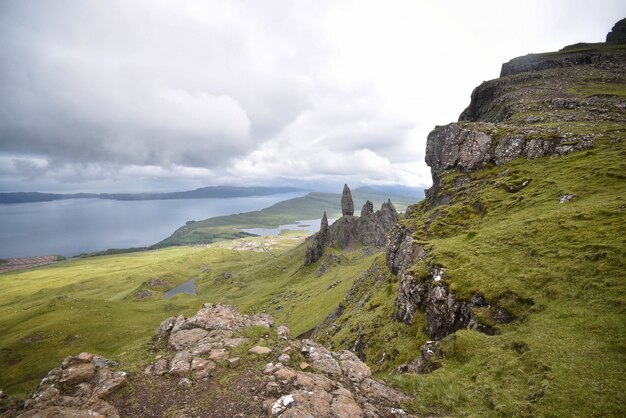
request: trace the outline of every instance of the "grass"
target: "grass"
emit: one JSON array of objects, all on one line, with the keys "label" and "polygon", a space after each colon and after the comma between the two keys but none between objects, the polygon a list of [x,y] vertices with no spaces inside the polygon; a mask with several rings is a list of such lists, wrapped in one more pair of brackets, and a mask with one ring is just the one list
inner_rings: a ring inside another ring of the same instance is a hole
[{"label": "grass", "polygon": [[[364,256],[358,251],[344,255],[342,263],[323,276],[316,277],[316,266],[302,267],[305,248],[301,243],[302,235],[291,233],[280,237],[252,238],[198,247],[177,247],[137,253],[97,257],[68,261],[52,266],[26,271],[0,274],[3,291],[0,297],[0,368],[0,387],[11,395],[22,396],[31,391],[47,371],[57,366],[64,357],[84,351],[95,352],[121,362],[124,370],[134,370],[150,361],[151,338],[161,321],[167,317],[180,314],[191,315],[205,302],[233,303],[244,312],[269,312],[275,316],[277,324],[287,323],[295,336],[306,331],[322,320],[340,301],[374,256]],[[196,276],[197,296],[180,294],[167,301],[161,295],[167,288],[151,288],[144,282],[154,278],[178,284]],[[144,299],[136,299],[137,291],[148,288],[154,295]]]},{"label": "grass", "polygon": [[[441,343],[444,351],[443,367],[428,375],[398,375],[390,373],[398,364],[409,362],[418,355],[418,348],[426,340],[424,315],[419,312],[411,326],[392,321],[395,310],[396,280],[381,263],[379,280],[366,275],[355,284],[355,298],[344,301],[345,311],[335,322],[338,331],[327,327],[320,332],[321,338],[336,348],[352,348],[358,335],[362,334],[366,357],[378,376],[388,378],[404,390],[415,394],[415,401],[408,407],[419,415],[481,416],[623,416],[626,411],[626,180],[626,145],[623,139],[598,140],[594,148],[557,158],[519,159],[499,167],[491,167],[471,173],[447,172],[440,193],[451,196],[450,204],[429,209],[426,203],[416,205],[401,222],[415,230],[415,237],[432,250],[426,264],[413,266],[416,271],[430,263],[444,268],[446,284],[461,298],[467,299],[476,291],[483,293],[491,302],[514,314],[517,319],[509,324],[496,324],[496,335],[490,336],[465,329],[445,338]],[[527,180],[528,185],[514,192],[507,191],[507,185],[516,185]],[[561,204],[559,200],[565,194],[576,195],[570,202]],[[456,182],[461,175],[469,179],[465,182]],[[386,362],[378,364],[384,353]]]}]

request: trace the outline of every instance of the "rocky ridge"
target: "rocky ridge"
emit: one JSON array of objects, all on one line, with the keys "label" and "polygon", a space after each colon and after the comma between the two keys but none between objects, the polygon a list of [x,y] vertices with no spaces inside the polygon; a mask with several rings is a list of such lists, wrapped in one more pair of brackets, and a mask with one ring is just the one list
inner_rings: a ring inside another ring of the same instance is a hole
[{"label": "rocky ridge", "polygon": [[[408,417],[400,405],[408,400],[406,396],[382,382],[372,379],[370,368],[353,353],[347,350],[333,352],[310,340],[293,340],[287,327],[283,325],[274,330],[274,319],[267,314],[244,316],[233,306],[207,303],[191,318],[181,316],[168,318],[161,323],[154,337],[155,348],[161,347],[166,350],[141,372],[128,374],[121,371],[113,371],[118,365],[110,360],[87,353],[65,359],[60,368],[54,369],[43,380],[31,400],[27,401],[21,410],[14,410],[5,416],[34,417],[114,417],[136,415],[140,409],[143,416],[158,416],[154,405],[148,404],[153,391],[157,393],[155,402],[162,412],[166,410],[178,418],[194,416],[215,417],[232,412],[247,411],[255,416],[306,417]],[[229,370],[239,372],[250,387],[250,396],[242,399],[235,394],[226,400],[220,398],[220,405],[194,404],[194,400],[167,405],[171,391],[186,393],[209,393],[214,386],[214,376]],[[267,330],[267,334],[256,343],[240,334],[254,327]],[[150,379],[144,389],[149,393],[141,394],[141,379]],[[166,393],[158,394],[165,383]],[[130,390],[120,389],[129,384]],[[247,350],[242,355],[241,346]]]},{"label": "rocky ridge", "polygon": [[359,217],[354,216],[354,205],[350,190],[347,185],[344,185],[341,203],[343,216],[329,226],[325,212],[321,222],[320,231],[309,238],[309,245],[305,255],[304,264],[309,265],[319,260],[324,253],[324,248],[331,246],[336,246],[343,249],[353,248],[358,244],[369,246],[383,247],[387,240],[387,234],[398,218],[398,213],[390,200],[382,204],[381,209],[375,212],[372,203],[368,200],[363,206]]},{"label": "rocky ridge", "polygon": [[[427,191],[425,201],[407,210],[408,215],[390,230],[386,251],[386,267],[399,279],[395,319],[412,325],[417,311],[425,313],[425,333],[432,339],[421,347],[419,356],[412,363],[400,365],[397,370],[403,372],[426,373],[438,368],[440,353],[438,341],[460,329],[473,329],[488,334],[496,333],[498,324],[511,323],[522,313],[531,311],[534,301],[508,291],[488,301],[479,290],[460,297],[446,284],[446,268],[434,261],[428,241],[430,224],[446,214],[446,209],[461,200],[471,214],[479,219],[486,214],[485,204],[471,197],[472,189],[464,190],[471,180],[471,173],[486,168],[506,164],[518,158],[535,159],[543,157],[556,158],[574,152],[592,148],[597,140],[620,141],[626,133],[623,123],[626,118],[626,105],[621,90],[626,83],[626,49],[604,44],[579,44],[555,53],[530,55],[514,59],[503,65],[500,78],[482,83],[473,91],[470,104],[461,114],[458,122],[436,127],[427,137],[426,162],[431,168],[433,186]],[[321,337],[333,335],[347,305],[354,304],[352,290],[341,305],[329,315],[314,335]],[[516,193],[528,186],[531,179],[518,179],[511,184],[504,180],[493,182],[493,187],[501,187],[509,193]],[[419,225],[408,220],[414,211],[429,213],[427,220]],[[355,350],[368,344],[368,336],[359,332],[354,341]],[[457,173],[453,184],[444,184],[444,177],[450,173]],[[354,285],[371,280],[369,272]],[[616,25],[613,32],[621,32],[624,20]],[[561,198],[562,203],[569,201],[573,196],[568,195]]]}]

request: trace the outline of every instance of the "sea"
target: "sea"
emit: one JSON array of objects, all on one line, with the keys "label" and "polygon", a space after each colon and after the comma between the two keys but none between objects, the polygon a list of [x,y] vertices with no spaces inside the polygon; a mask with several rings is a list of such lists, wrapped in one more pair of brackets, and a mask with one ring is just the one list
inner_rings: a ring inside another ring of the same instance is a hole
[{"label": "sea", "polygon": [[49,255],[61,255],[67,257],[114,248],[126,248],[150,246],[170,236],[175,230],[191,220],[198,221],[212,217],[246,212],[263,209],[281,201],[301,196],[307,192],[300,192],[274,195],[230,198],[124,201],[101,199],[73,199],[45,202],[10,204],[0,204],[0,258],[16,258]]}]

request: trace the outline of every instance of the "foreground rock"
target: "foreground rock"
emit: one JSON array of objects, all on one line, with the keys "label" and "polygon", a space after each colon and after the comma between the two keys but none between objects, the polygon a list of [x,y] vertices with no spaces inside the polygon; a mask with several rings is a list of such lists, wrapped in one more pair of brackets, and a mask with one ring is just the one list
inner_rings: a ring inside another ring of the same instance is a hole
[{"label": "foreground rock", "polygon": [[117,409],[103,399],[126,383],[127,372],[111,370],[118,364],[103,357],[88,353],[82,353],[77,356],[66,358],[59,368],[52,369],[41,382],[31,399],[25,402],[24,411],[17,416],[21,418],[58,417],[105,417],[110,418],[119,417]]},{"label": "foreground rock", "polygon": [[[272,316],[266,315],[242,315],[235,307],[207,303],[191,318],[180,316],[166,319],[157,330],[155,340],[166,350],[143,371],[130,374],[111,370],[117,365],[110,360],[87,353],[65,359],[61,367],[52,370],[23,409],[10,415],[24,417],[73,417],[166,416],[189,417],[257,416],[304,417],[407,417],[401,405],[409,400],[405,395],[381,382],[372,379],[370,368],[349,350],[333,352],[310,340],[293,340],[287,327],[282,325],[274,332]],[[250,326],[268,329],[258,343],[238,336]],[[228,379],[213,378],[214,373]],[[128,389],[116,390],[126,384]]]}]

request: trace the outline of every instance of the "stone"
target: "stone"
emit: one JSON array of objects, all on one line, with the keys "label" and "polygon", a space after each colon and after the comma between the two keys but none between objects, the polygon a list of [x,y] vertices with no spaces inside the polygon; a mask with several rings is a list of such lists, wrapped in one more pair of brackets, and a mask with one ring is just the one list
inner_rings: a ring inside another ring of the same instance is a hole
[{"label": "stone", "polygon": [[190,388],[193,384],[193,383],[189,378],[183,377],[185,378],[182,378],[178,381],[177,386],[181,388],[186,389]]},{"label": "stone", "polygon": [[162,322],[159,327],[154,337],[154,345],[155,347],[163,341],[167,341],[177,319],[176,317],[169,317]]},{"label": "stone", "polygon": [[93,396],[100,398],[105,397],[117,389],[125,384],[127,380],[127,374],[122,371],[117,372],[113,372],[108,369],[100,369],[98,372],[98,377],[97,382],[93,391]]},{"label": "stone", "polygon": [[193,378],[198,380],[205,379],[210,377],[213,370],[215,369],[216,365],[213,361],[199,357],[193,357],[190,367],[191,372]]},{"label": "stone", "polygon": [[289,339],[291,335],[289,327],[283,324],[277,328],[277,333],[280,338],[284,340],[289,340]]},{"label": "stone", "polygon": [[214,349],[210,351],[209,359],[213,360],[214,361],[220,361],[228,359],[229,355],[229,352],[225,349]]},{"label": "stone", "polygon": [[268,411],[270,416],[279,415],[286,410],[288,406],[292,404],[294,401],[293,395],[284,395],[271,404]]},{"label": "stone", "polygon": [[239,357],[235,357],[233,358],[229,358],[227,363],[229,367],[233,368],[237,367],[240,363],[240,359]]},{"label": "stone", "polygon": [[497,165],[500,165],[513,160],[525,154],[526,142],[522,136],[516,135],[506,135],[499,142],[495,150],[495,161]]},{"label": "stone", "polygon": [[289,362],[290,360],[290,356],[287,354],[282,354],[278,357],[278,361],[281,363],[285,364]]},{"label": "stone", "polygon": [[332,380],[327,377],[323,375],[313,373],[305,372],[297,372],[296,378],[295,385],[300,388],[307,390],[312,391],[316,389],[320,389],[328,392],[333,388],[334,384]]},{"label": "stone", "polygon": [[574,194],[567,194],[563,196],[562,196],[559,201],[560,204],[566,203],[572,200],[576,195]]},{"label": "stone", "polygon": [[160,376],[166,374],[169,370],[169,365],[167,360],[163,358],[157,360],[154,364],[153,369],[153,373],[158,376]]},{"label": "stone", "polygon": [[347,350],[342,350],[336,356],[344,375],[352,381],[359,382],[371,376],[371,369],[364,363],[353,353]]},{"label": "stone", "polygon": [[95,374],[96,370],[95,366],[90,363],[85,363],[83,364],[77,364],[68,368],[64,370],[61,379],[58,381],[63,384],[73,385],[90,380]]},{"label": "stone", "polygon": [[258,345],[249,349],[248,352],[252,354],[260,355],[264,355],[268,354],[272,352],[272,349],[268,348],[269,347],[259,346]]},{"label": "stone", "polygon": [[607,34],[606,39],[606,43],[615,44],[626,44],[626,17],[617,22],[613,27],[611,31]]},{"label": "stone", "polygon": [[310,366],[311,365],[305,362],[302,362],[299,366],[301,370],[305,370],[309,368]]},{"label": "stone", "polygon": [[297,374],[296,372],[289,368],[285,367],[282,367],[277,369],[274,373],[274,375],[278,381],[285,383],[292,380],[296,378]]},{"label": "stone", "polygon": [[208,334],[208,331],[200,328],[194,328],[187,330],[181,330],[171,335],[168,342],[168,346],[176,351],[178,351],[192,347]]},{"label": "stone", "polygon": [[174,358],[171,360],[169,372],[170,374],[180,376],[186,376],[190,372],[192,357],[191,353],[187,351],[182,351],[175,354]]},{"label": "stone", "polygon": [[344,184],[341,201],[342,216],[354,216],[354,205],[352,197],[351,192],[347,184]]}]

